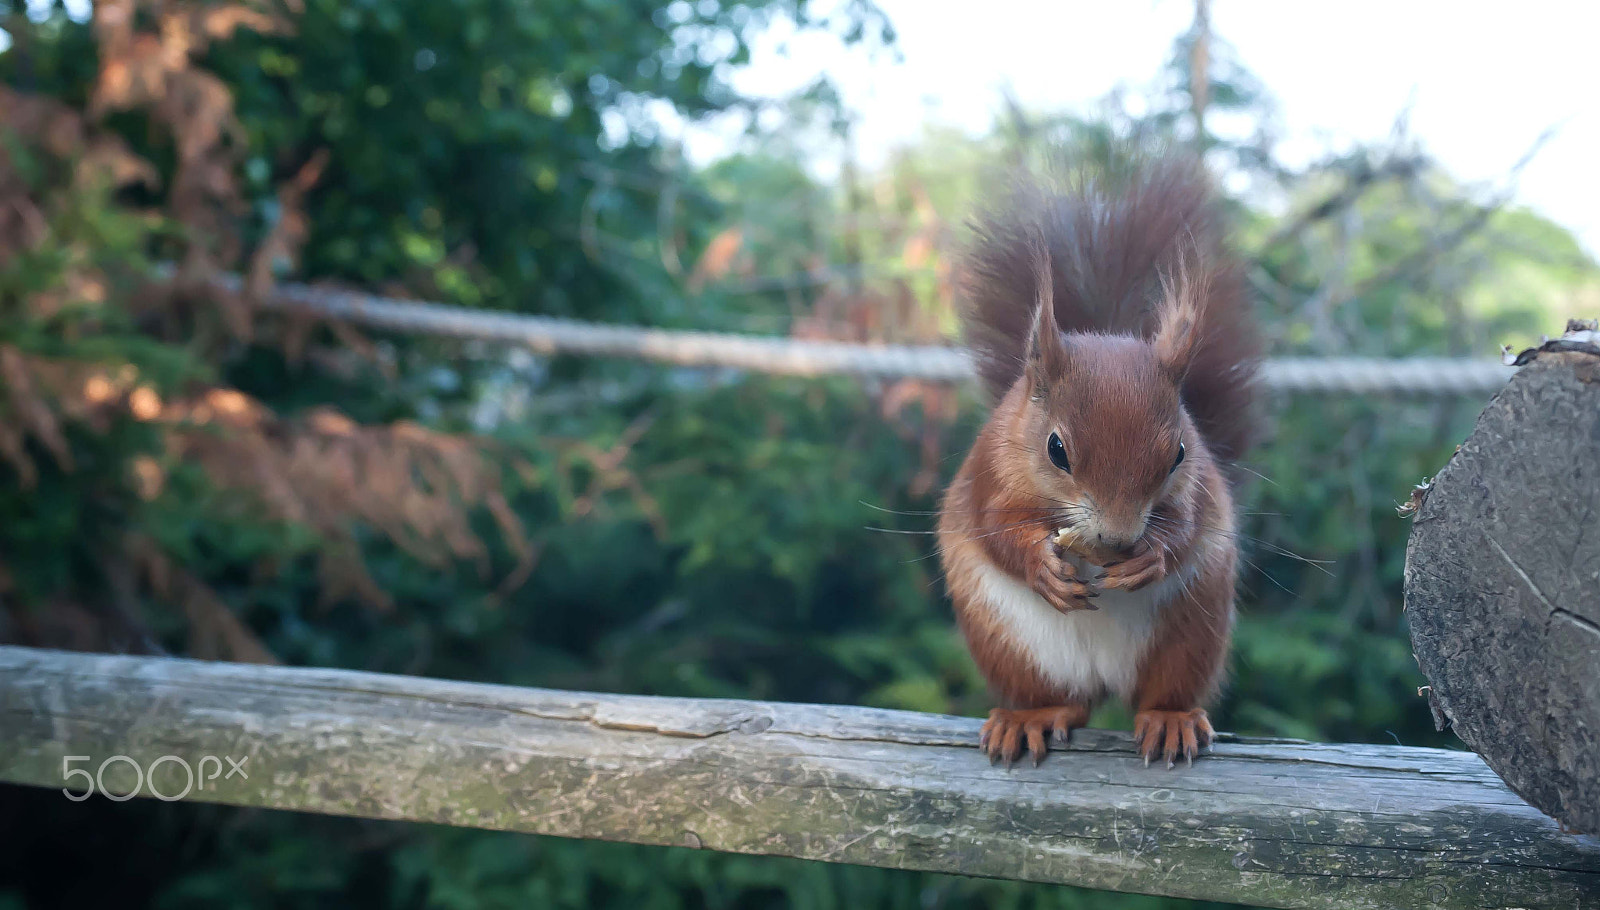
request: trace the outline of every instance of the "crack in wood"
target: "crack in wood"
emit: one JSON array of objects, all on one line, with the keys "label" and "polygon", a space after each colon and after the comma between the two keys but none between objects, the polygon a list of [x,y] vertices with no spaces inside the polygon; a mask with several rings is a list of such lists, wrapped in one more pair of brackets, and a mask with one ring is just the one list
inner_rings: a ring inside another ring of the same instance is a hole
[{"label": "crack in wood", "polygon": [[1485,535],[1485,537],[1495,550],[1535,596],[1547,609],[1546,618],[1558,609],[1550,602],[1539,588],[1522,568],[1493,536]]},{"label": "crack in wood", "polygon": [[1565,609],[1558,608],[1551,613],[1552,618],[1560,618],[1592,634],[1600,636],[1600,625],[1580,615]]}]

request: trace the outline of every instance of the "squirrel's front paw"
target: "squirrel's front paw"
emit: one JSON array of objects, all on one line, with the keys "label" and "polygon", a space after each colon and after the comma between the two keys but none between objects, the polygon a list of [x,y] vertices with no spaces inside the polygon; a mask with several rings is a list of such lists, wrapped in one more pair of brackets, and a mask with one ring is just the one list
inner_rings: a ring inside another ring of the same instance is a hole
[{"label": "squirrel's front paw", "polygon": [[1046,543],[1043,557],[1033,580],[1033,589],[1054,608],[1065,613],[1084,609],[1093,610],[1098,608],[1091,602],[1099,593],[1091,583],[1080,579],[1075,568],[1059,545],[1051,541]]},{"label": "squirrel's front paw", "polygon": [[1136,591],[1167,576],[1168,572],[1167,560],[1163,550],[1143,541],[1134,554],[1123,560],[1107,563],[1097,581],[1105,588]]}]

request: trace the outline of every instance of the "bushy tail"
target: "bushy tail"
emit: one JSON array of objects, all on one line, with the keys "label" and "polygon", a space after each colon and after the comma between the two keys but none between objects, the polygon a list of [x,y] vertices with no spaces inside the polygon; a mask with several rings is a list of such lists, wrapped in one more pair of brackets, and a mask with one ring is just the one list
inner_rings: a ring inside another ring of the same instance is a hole
[{"label": "bushy tail", "polygon": [[1189,155],[1126,153],[1119,164],[1090,173],[1060,169],[1051,175],[1015,175],[973,223],[973,235],[960,261],[964,332],[986,388],[998,399],[1021,375],[1039,289],[1037,261],[1041,243],[1050,253],[1056,319],[1061,331],[1153,335],[1165,282],[1170,285],[1184,269],[1202,271],[1207,291],[1200,308],[1196,351],[1183,385],[1182,398],[1214,453],[1227,463],[1239,458],[1253,441],[1255,388],[1261,346],[1242,267],[1226,246],[1218,198],[1202,162]]}]

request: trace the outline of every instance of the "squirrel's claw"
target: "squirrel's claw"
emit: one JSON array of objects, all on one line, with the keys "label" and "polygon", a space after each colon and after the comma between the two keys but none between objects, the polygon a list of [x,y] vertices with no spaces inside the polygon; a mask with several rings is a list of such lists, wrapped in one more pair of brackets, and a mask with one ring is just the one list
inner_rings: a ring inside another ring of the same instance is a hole
[{"label": "squirrel's claw", "polygon": [[979,745],[993,765],[1003,758],[1009,768],[1021,757],[1024,745],[1036,766],[1044,759],[1051,743],[1065,745],[1069,740],[1071,731],[1088,723],[1089,710],[1080,706],[1059,706],[1034,709],[996,709],[991,712],[980,733]]},{"label": "squirrel's claw", "polygon": [[1214,732],[1204,709],[1197,708],[1185,711],[1161,710],[1143,710],[1136,715],[1134,734],[1136,749],[1142,754],[1146,767],[1158,755],[1164,760],[1168,769],[1174,768],[1179,755],[1183,756],[1188,766],[1192,766],[1195,757],[1203,747],[1209,746],[1214,738]]}]

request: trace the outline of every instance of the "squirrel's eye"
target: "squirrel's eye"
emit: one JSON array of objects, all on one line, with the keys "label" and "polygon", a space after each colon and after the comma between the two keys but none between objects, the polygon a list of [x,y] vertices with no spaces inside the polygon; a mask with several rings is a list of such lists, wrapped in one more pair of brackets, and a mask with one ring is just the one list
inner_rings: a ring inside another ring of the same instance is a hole
[{"label": "squirrel's eye", "polygon": [[1056,467],[1068,473],[1072,472],[1063,443],[1058,434],[1052,432],[1049,437],[1047,445],[1047,452],[1050,460]]},{"label": "squirrel's eye", "polygon": [[1175,471],[1178,466],[1183,462],[1185,455],[1185,447],[1181,442],[1178,449],[1176,458],[1172,466],[1169,470],[1169,474]]}]

